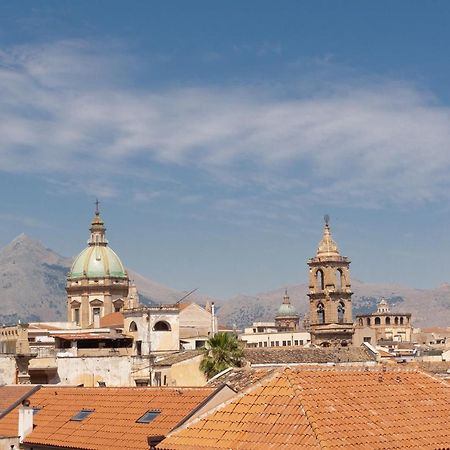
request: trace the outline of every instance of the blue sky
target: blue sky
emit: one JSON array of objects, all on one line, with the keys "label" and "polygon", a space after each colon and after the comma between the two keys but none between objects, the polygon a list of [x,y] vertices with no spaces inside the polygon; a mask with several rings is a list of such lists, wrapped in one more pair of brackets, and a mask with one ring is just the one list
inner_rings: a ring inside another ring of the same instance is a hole
[{"label": "blue sky", "polygon": [[330,214],[333,234],[343,253],[352,259],[352,277],[368,282],[389,282],[429,288],[450,281],[448,225],[450,221],[450,83],[449,31],[450,9],[448,2],[366,2],[230,1],[226,2],[60,1],[2,1],[0,7],[0,188],[3,193],[0,214],[0,242],[3,246],[23,231],[64,255],[75,255],[85,245],[96,196],[100,199],[110,242],[127,266],[161,283],[187,291],[198,286],[201,292],[223,298],[239,293],[255,293],[307,280],[306,260],[313,255],[321,235],[323,214]]}]

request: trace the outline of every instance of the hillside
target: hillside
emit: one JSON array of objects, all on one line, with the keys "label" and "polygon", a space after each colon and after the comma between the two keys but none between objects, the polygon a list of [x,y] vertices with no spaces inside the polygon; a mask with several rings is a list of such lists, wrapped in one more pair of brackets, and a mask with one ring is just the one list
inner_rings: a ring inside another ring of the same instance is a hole
[{"label": "hillside", "polygon": [[[428,290],[420,290],[398,285],[369,284],[356,280],[352,280],[353,298],[353,315],[375,311],[377,303],[382,296],[388,300],[392,311],[411,312],[414,326],[450,326],[450,285],[446,284],[437,288]],[[247,295],[240,295],[220,304],[219,316],[222,323],[240,328],[256,320],[273,320],[279,305],[281,304],[285,287],[251,296]],[[308,311],[309,305],[307,295],[308,287],[305,283],[296,285],[286,286],[292,303],[303,317]]]},{"label": "hillside", "polygon": [[[56,320],[64,320],[66,316],[65,287],[66,275],[70,267],[71,259],[60,255],[45,247],[42,243],[22,234],[0,251],[0,324],[21,321]],[[397,285],[371,284],[353,280],[352,284],[353,292],[354,314],[373,311],[380,297],[385,297],[389,302],[393,311],[412,312],[414,326],[448,326],[450,322],[450,285],[446,284],[437,288],[428,290],[420,290]],[[282,300],[285,286],[275,290],[254,295],[240,295],[225,301],[199,296],[195,292],[188,300],[204,303],[208,300],[216,302],[220,324],[241,328],[257,320],[272,320]],[[148,304],[171,303],[178,301],[185,293],[159,284],[129,269],[129,276],[137,285],[142,303]],[[292,302],[303,316],[308,311],[307,284],[297,284],[287,287]]]}]

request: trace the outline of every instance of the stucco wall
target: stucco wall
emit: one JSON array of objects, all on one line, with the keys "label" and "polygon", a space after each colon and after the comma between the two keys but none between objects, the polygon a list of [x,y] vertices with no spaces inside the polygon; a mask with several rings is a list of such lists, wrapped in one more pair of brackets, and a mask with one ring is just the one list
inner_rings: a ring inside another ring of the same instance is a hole
[{"label": "stucco wall", "polygon": [[16,383],[16,364],[14,356],[4,355],[0,355],[0,384],[12,384]]},{"label": "stucco wall", "polygon": [[200,355],[185,361],[180,362],[176,364],[172,365],[170,372],[170,380],[169,385],[180,386],[204,386],[207,380],[203,372],[199,369],[200,362],[204,356]]},{"label": "stucco wall", "polygon": [[74,385],[83,384],[87,387],[98,386],[98,381],[104,381],[106,385],[111,387],[120,386],[134,386],[134,380],[131,379],[131,357],[110,357],[77,357],[57,358],[58,372],[61,385]]}]

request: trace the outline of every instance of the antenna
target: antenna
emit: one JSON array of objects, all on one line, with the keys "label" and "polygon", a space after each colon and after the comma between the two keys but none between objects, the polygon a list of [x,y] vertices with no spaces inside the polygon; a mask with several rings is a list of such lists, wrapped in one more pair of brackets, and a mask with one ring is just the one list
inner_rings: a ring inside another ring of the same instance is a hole
[{"label": "antenna", "polygon": [[193,293],[197,291],[200,288],[196,288],[192,290],[185,295],[176,302],[175,304],[179,304],[181,301],[185,299]]},{"label": "antenna", "polygon": [[325,224],[328,225],[330,220],[330,216],[327,214],[325,214],[324,217]]}]

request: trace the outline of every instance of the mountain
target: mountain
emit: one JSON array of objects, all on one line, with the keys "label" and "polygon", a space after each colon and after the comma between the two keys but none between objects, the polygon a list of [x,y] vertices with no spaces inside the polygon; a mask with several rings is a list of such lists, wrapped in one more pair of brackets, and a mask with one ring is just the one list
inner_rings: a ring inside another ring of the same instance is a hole
[{"label": "mountain", "polygon": [[[19,321],[41,321],[66,320],[66,297],[65,288],[66,276],[71,264],[71,258],[61,256],[46,247],[40,242],[22,234],[0,251],[0,323],[13,323]],[[414,326],[450,326],[450,284],[446,284],[434,289],[422,290],[398,285],[382,284],[371,284],[353,280],[353,314],[370,312],[375,310],[380,297],[386,297],[393,311],[411,312]],[[206,300],[215,301],[220,324],[242,328],[257,320],[273,320],[284,293],[284,287],[255,295],[240,295],[225,301],[192,294],[189,300],[204,304]],[[157,283],[133,271],[128,270],[130,278],[136,283],[143,304],[173,303],[181,299],[186,293]],[[287,287],[292,302],[301,314],[305,315],[308,310],[307,284],[295,284]]]},{"label": "mountain", "polygon": [[[417,327],[432,326],[450,326],[450,285],[446,284],[434,289],[416,289],[398,285],[365,283],[353,279],[352,286],[354,294],[352,298],[354,315],[376,311],[376,306],[381,297],[387,298],[391,311],[406,312],[412,313],[413,325]],[[247,326],[255,321],[273,320],[277,310],[282,301],[285,287],[251,296],[247,295],[240,295],[220,304],[218,312],[221,323],[240,328]],[[287,287],[291,302],[303,317],[308,313],[309,301],[307,296],[308,288],[307,284],[295,284]]]},{"label": "mountain", "polygon": [[21,234],[9,244],[0,251],[0,323],[13,323],[20,319],[24,321],[51,320],[59,320],[65,317],[66,304],[65,299],[65,279],[71,260],[61,256],[46,248],[39,242],[25,235]]}]

